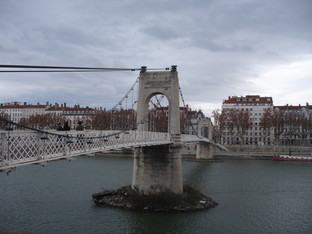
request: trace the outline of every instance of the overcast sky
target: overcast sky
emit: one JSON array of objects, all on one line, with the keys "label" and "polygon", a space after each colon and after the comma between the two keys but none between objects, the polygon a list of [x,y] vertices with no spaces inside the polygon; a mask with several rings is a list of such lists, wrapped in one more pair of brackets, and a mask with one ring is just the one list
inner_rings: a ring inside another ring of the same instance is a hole
[{"label": "overcast sky", "polygon": [[[65,66],[116,67],[135,68],[143,66],[150,68],[162,68],[178,65],[180,84],[186,102],[194,109],[202,109],[206,115],[210,116],[213,109],[220,108],[223,100],[229,96],[254,94],[273,97],[274,105],[294,105],[312,103],[312,0],[156,0],[52,0],[0,0],[0,64],[48,65]],[[0,102],[17,101],[35,103],[55,102],[97,107],[102,106],[110,108],[126,93],[139,74],[136,72],[78,73],[0,73]]]}]

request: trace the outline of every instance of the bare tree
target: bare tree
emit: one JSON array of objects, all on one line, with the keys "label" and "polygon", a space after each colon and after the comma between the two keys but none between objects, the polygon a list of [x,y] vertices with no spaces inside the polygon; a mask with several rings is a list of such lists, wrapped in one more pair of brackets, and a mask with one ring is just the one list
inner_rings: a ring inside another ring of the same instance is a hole
[{"label": "bare tree", "polygon": [[307,115],[306,115],[303,113],[299,116],[301,124],[301,130],[299,134],[299,137],[302,141],[302,145],[306,144],[305,143],[306,138],[307,139],[309,135],[312,135],[312,112],[311,112]]},{"label": "bare tree", "polygon": [[275,109],[273,114],[273,118],[274,134],[275,139],[276,143],[276,144],[280,144],[280,137],[284,130],[285,119],[284,118],[285,111],[283,110],[277,110]]},{"label": "bare tree", "polygon": [[10,120],[10,119],[9,115],[3,112],[0,112],[0,129],[3,129],[8,125],[6,121],[4,120]]},{"label": "bare tree", "polygon": [[54,113],[47,113],[43,114],[40,114],[32,115],[28,118],[21,118],[19,124],[34,128],[39,129],[56,129],[58,123],[64,122],[64,117],[56,114]]},{"label": "bare tree", "polygon": [[235,108],[231,109],[228,109],[226,112],[226,126],[229,131],[230,137],[230,144],[237,143],[233,141],[236,136],[236,132],[238,124],[238,120],[237,109],[233,109]]},{"label": "bare tree", "polygon": [[264,142],[265,144],[266,140],[265,139],[270,136],[270,134],[272,131],[274,127],[274,110],[273,112],[272,108],[266,108],[260,120],[260,122],[259,124],[261,128],[262,132],[262,136],[264,139],[263,143]]},{"label": "bare tree", "polygon": [[284,116],[285,114],[284,120],[285,118],[285,123],[283,135],[286,137],[287,142],[291,145],[295,142],[294,141],[299,134],[300,130],[300,124],[301,126],[300,119],[300,113],[296,111],[285,111]]},{"label": "bare tree", "polygon": [[250,119],[250,114],[248,110],[242,110],[242,109],[236,111],[236,115],[237,115],[235,119],[236,119],[237,127],[237,135],[240,139],[240,145],[245,144],[245,139],[244,137],[247,132],[249,129],[252,123],[252,122]]},{"label": "bare tree", "polygon": [[122,109],[120,110],[109,111],[103,110],[104,111],[99,111],[92,116],[91,117],[91,124],[93,129],[100,130],[117,130],[130,129],[135,128],[136,124],[136,115],[134,110],[132,109]]},{"label": "bare tree", "polygon": [[96,130],[109,130],[111,126],[111,112],[108,112],[104,110],[102,111],[98,111],[93,115],[91,117],[92,124],[92,128]]},{"label": "bare tree", "polygon": [[212,116],[214,121],[213,130],[213,140],[218,143],[221,143],[221,139],[225,128],[225,125],[223,120],[224,114],[223,115],[221,114],[219,109],[216,109],[212,111]]}]

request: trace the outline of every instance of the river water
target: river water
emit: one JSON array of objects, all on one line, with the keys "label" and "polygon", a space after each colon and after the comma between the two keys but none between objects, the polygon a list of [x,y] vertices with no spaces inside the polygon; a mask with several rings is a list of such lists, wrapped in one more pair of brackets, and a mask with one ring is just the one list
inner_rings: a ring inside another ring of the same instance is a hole
[{"label": "river water", "polygon": [[101,156],[94,157],[79,157],[75,160],[69,161],[64,160],[51,163],[45,167],[34,165],[19,167],[16,172],[10,174],[0,173],[0,234],[2,228],[39,233],[159,233],[296,233],[312,233],[312,163],[263,161],[257,160],[227,160],[223,162],[196,162],[183,160],[183,175],[184,183],[192,185],[218,202],[219,206],[204,211],[177,213],[165,213],[139,212],[110,208],[98,207],[92,204],[91,195],[104,189],[115,189],[131,183],[133,161],[131,157]]}]

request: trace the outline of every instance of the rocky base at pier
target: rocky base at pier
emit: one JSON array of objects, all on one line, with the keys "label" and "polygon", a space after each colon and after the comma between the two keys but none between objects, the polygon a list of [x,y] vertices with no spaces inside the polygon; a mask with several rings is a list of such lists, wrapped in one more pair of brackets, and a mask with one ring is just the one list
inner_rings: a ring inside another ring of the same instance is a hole
[{"label": "rocky base at pier", "polygon": [[131,186],[124,186],[119,189],[115,190],[108,190],[101,192],[93,194],[92,197],[93,202],[97,205],[101,205],[111,207],[130,209],[135,210],[156,211],[160,211],[164,212],[169,211],[192,211],[201,210],[214,207],[219,204],[211,198],[203,194],[199,191],[189,186],[184,186],[184,193],[180,195],[173,193],[168,190],[164,190],[160,192],[156,193],[152,193],[147,195],[140,191],[136,189],[132,189]]}]

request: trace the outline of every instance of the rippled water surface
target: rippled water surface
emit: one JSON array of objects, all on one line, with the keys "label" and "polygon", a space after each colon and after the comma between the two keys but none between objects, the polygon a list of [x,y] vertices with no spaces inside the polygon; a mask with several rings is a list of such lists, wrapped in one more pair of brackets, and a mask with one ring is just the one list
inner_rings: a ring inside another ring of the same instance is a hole
[{"label": "rippled water surface", "polygon": [[215,208],[199,212],[167,213],[137,212],[110,208],[97,207],[92,204],[91,195],[103,189],[114,189],[131,183],[132,175],[132,157],[98,157],[80,157],[72,161],[56,161],[44,167],[34,165],[21,167],[8,176],[4,173],[0,173],[0,227],[5,228],[40,233],[209,233],[312,233],[312,163],[263,161],[255,160],[231,160],[218,163],[183,161],[183,176],[185,183],[190,184],[216,200],[220,204]]}]

